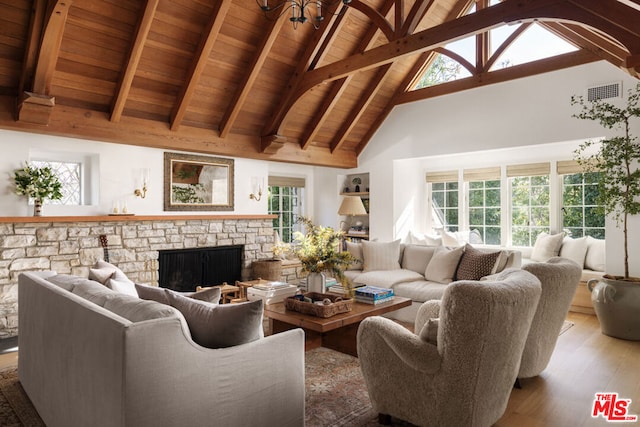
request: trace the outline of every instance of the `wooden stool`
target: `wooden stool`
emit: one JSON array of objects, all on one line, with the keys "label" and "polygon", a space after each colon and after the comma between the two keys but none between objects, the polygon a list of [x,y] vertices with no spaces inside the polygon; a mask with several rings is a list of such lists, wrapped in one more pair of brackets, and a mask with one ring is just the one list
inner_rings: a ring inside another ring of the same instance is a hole
[{"label": "wooden stool", "polygon": [[219,287],[221,290],[221,294],[220,303],[222,304],[231,302],[236,299],[241,298],[241,288],[237,286],[230,285],[225,282],[221,285],[205,287],[199,286],[196,287],[196,292],[214,287]]}]

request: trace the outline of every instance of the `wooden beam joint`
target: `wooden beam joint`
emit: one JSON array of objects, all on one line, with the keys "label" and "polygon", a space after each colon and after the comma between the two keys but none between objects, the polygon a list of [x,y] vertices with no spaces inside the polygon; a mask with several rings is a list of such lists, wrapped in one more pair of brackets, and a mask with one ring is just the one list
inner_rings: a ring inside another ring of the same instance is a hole
[{"label": "wooden beam joint", "polygon": [[261,138],[261,152],[265,154],[275,154],[281,149],[282,149],[287,141],[287,138],[284,136],[275,134],[271,135],[265,136]]},{"label": "wooden beam joint", "polygon": [[18,121],[35,124],[44,125],[48,125],[55,105],[55,97],[46,95],[37,94],[25,91],[22,101],[19,103],[17,113]]}]

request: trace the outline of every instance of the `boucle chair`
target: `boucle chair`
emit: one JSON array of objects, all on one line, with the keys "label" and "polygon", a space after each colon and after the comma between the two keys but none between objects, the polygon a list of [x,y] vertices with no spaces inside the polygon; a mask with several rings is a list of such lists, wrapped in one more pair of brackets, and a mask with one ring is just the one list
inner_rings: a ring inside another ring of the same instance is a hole
[{"label": "boucle chair", "polygon": [[545,262],[525,264],[522,268],[536,276],[540,280],[542,292],[523,353],[518,378],[529,378],[539,375],[547,366],[555,347],[561,329],[568,312],[577,287],[581,278],[582,270],[578,264],[566,258],[555,257]]},{"label": "boucle chair", "polygon": [[[425,318],[421,308],[415,334],[391,320],[380,317],[371,317],[363,320],[358,331],[358,352],[362,370],[373,408],[381,415],[380,420],[385,422],[385,416],[391,416],[422,426],[486,426],[494,424],[504,413],[519,368],[522,352],[541,291],[539,280],[527,271],[510,269],[496,275],[493,281],[460,281],[449,284],[443,294],[439,320]],[[425,312],[438,305],[426,302]]]}]

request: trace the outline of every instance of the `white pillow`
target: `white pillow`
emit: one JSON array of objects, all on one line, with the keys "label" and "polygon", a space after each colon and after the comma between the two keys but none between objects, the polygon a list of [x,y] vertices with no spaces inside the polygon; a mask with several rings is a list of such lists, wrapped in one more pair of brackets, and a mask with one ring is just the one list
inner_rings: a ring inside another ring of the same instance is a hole
[{"label": "white pillow", "polygon": [[588,244],[587,237],[583,237],[575,239],[568,237],[564,237],[562,245],[559,254],[560,257],[566,258],[571,260],[577,263],[582,268],[584,268],[585,257],[588,249]]},{"label": "white pillow", "polygon": [[454,277],[460,260],[464,252],[464,247],[452,248],[448,248],[444,246],[438,246],[425,271],[425,280],[446,284],[452,282]]},{"label": "white pillow", "polygon": [[349,265],[348,270],[362,270],[363,266],[363,254],[362,243],[354,243],[346,240],[346,249],[358,262],[354,262]]},{"label": "white pillow", "polygon": [[562,243],[563,233],[559,233],[554,235],[550,235],[545,232],[543,232],[538,235],[531,254],[531,260],[539,262],[547,262],[550,258],[558,256]]},{"label": "white pillow", "polygon": [[400,269],[400,265],[399,261],[400,257],[400,239],[392,242],[372,242],[364,240],[362,242],[363,260],[363,271],[370,271],[389,270]]},{"label": "white pillow", "polygon": [[457,247],[461,246],[461,244],[454,233],[444,230],[441,232],[442,240],[442,244],[443,246],[452,247]]},{"label": "white pillow", "polygon": [[[128,278],[124,272],[114,265],[100,259],[94,266],[93,272],[90,268],[90,272],[89,277],[103,277],[103,273],[111,271],[113,272],[105,282],[101,282],[111,289],[118,292],[127,294],[138,297],[134,282],[133,282]],[[92,279],[97,281],[96,279]]]},{"label": "white pillow", "polygon": [[442,245],[442,237],[432,237],[428,235],[424,234],[420,235],[417,235],[410,231],[409,236],[409,243],[416,245],[429,246],[437,246]]},{"label": "white pillow", "polygon": [[605,244],[605,240],[598,239],[588,236],[587,239],[587,252],[585,258],[584,267],[591,270],[604,272],[606,264],[605,261],[606,248]]},{"label": "white pillow", "polygon": [[125,281],[113,279],[107,279],[106,286],[116,292],[133,296],[138,297],[138,294],[135,288],[135,284],[128,279]]}]

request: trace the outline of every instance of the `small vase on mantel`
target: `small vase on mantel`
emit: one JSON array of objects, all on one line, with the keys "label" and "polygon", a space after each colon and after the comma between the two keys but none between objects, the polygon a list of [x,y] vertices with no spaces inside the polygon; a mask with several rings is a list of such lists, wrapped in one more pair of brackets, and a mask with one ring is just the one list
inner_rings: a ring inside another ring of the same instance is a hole
[{"label": "small vase on mantel", "polygon": [[310,272],[307,278],[307,288],[308,292],[325,293],[325,284],[326,278],[324,273],[320,272]]},{"label": "small vase on mantel", "polygon": [[33,216],[41,216],[42,214],[42,200],[40,199],[35,199],[34,202],[34,212]]}]

